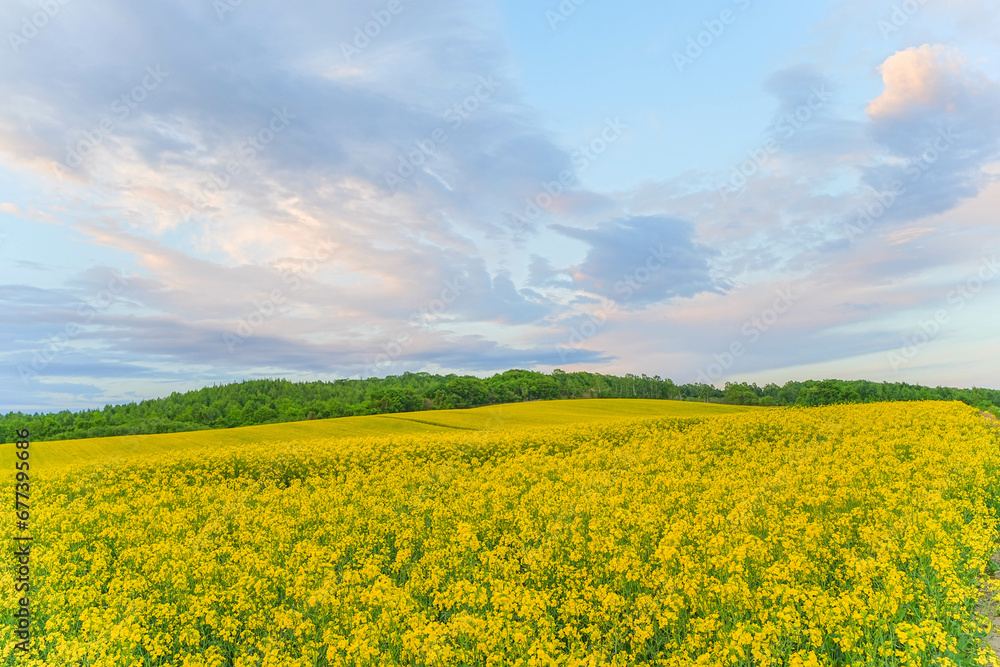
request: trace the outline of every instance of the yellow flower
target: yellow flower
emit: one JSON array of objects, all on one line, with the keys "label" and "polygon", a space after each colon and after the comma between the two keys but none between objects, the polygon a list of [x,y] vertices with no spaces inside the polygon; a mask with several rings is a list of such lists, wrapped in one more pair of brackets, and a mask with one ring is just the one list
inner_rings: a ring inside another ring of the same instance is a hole
[{"label": "yellow flower", "polygon": [[[644,417],[553,427],[540,424],[441,434],[409,433],[289,442],[243,440],[214,448],[181,448],[189,434],[167,435],[178,451],[151,451],[111,466],[83,462],[54,470],[38,480],[37,571],[46,574],[31,603],[46,613],[32,665],[133,665],[138,654],[177,665],[248,665],[312,665],[323,656],[330,665],[668,665],[823,665],[893,661],[903,664],[946,664],[967,640],[985,635],[985,622],[967,611],[980,594],[977,582],[996,546],[996,498],[1000,493],[1000,435],[964,404],[929,402],[744,411],[724,416]],[[12,647],[13,629],[7,625],[0,636]],[[13,574],[0,575],[12,592]]]}]

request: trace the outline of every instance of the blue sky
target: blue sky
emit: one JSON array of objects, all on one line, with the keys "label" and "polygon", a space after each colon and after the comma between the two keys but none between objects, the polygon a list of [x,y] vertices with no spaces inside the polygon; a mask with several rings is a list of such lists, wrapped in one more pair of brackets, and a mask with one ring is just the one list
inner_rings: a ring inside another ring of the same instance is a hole
[{"label": "blue sky", "polygon": [[255,377],[327,379],[420,371],[488,374],[514,367],[656,374],[678,382],[775,381],[830,377],[1000,388],[1000,265],[1000,25],[997,0],[780,3],[743,0],[669,6],[663,3],[398,1],[265,3],[205,0],[136,4],[113,0],[51,4],[17,0],[0,6],[0,298],[3,304],[0,400],[3,410],[74,410]]}]

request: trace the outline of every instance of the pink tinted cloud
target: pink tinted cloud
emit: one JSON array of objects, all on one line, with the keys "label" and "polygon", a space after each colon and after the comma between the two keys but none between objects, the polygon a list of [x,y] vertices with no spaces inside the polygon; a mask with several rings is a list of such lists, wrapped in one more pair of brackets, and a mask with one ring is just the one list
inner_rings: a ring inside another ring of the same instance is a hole
[{"label": "pink tinted cloud", "polygon": [[869,117],[875,121],[908,115],[918,108],[950,112],[955,111],[957,101],[964,93],[977,87],[975,79],[963,69],[966,61],[958,52],[943,45],[924,45],[897,52],[885,60],[879,68],[885,87],[882,93],[868,104],[867,111]]}]

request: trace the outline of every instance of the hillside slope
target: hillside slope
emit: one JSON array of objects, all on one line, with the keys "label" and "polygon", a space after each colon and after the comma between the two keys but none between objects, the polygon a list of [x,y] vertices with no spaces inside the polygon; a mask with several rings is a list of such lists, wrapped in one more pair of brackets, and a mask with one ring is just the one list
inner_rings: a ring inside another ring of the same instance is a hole
[{"label": "hillside slope", "polygon": [[[645,399],[591,399],[542,401],[498,405],[467,409],[427,411],[303,421],[224,429],[162,434],[123,436],[31,443],[32,469],[43,471],[64,465],[89,461],[110,463],[137,456],[203,448],[216,449],[242,444],[299,440],[445,432],[457,429],[488,430],[529,426],[578,424],[607,419],[647,416],[704,416],[728,414],[763,408]],[[2,446],[0,458],[5,466],[13,466],[13,444]]]}]

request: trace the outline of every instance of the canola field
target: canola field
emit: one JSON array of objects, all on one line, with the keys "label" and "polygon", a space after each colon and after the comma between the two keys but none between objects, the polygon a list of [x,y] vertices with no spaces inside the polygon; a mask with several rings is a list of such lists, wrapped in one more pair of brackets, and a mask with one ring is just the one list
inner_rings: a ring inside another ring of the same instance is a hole
[{"label": "canola field", "polygon": [[[487,430],[545,425],[579,424],[603,419],[648,416],[710,416],[759,410],[751,407],[646,399],[589,399],[527,402],[463,409],[337,418],[226,429],[150,435],[122,436],[32,443],[32,461],[46,471],[86,461],[114,462],[137,456],[202,449],[241,447],[247,443],[282,442],[365,436],[444,433],[460,430]],[[0,463],[9,470],[15,463],[13,447],[0,445]]]},{"label": "canola field", "polygon": [[[283,425],[203,446],[89,449],[84,440],[74,460],[41,464],[33,488],[33,649],[28,658],[15,653],[9,610],[0,631],[4,662],[22,665],[151,665],[260,667],[322,665],[679,665],[1000,665],[984,642],[990,623],[974,609],[994,566],[1000,504],[1000,431],[964,404],[935,402],[747,410],[703,406],[688,415],[651,414],[652,407],[605,404],[595,415],[545,421],[546,403],[504,407],[499,414],[416,413],[394,417],[410,431],[308,435],[330,424]],[[16,608],[12,573],[4,569],[5,611]],[[69,457],[70,443],[37,443]]]}]

